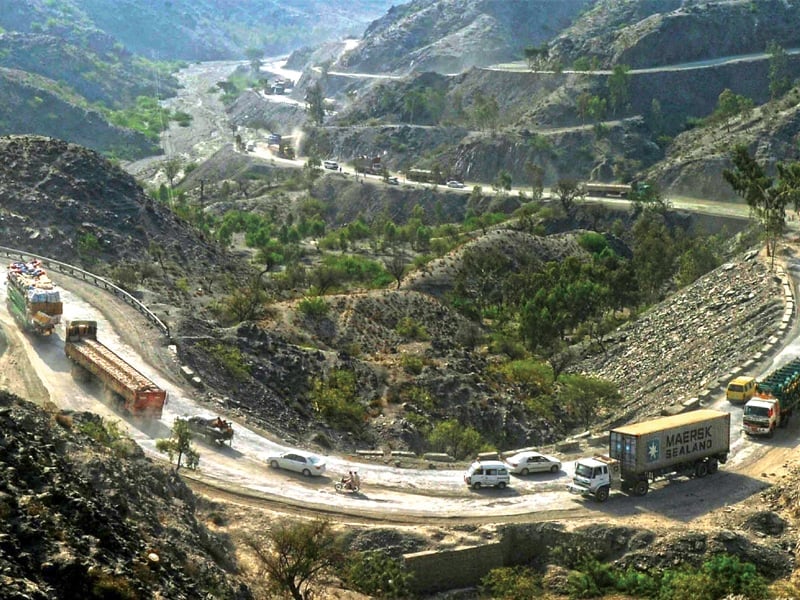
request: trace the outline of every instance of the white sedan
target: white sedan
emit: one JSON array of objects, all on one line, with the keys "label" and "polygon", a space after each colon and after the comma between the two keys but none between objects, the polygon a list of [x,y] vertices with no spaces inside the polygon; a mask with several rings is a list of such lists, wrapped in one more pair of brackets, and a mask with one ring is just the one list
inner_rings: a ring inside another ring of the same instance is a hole
[{"label": "white sedan", "polygon": [[454,188],[463,188],[465,187],[464,183],[455,180],[451,180],[446,182],[447,187]]},{"label": "white sedan", "polygon": [[561,462],[556,458],[531,451],[526,451],[507,458],[503,461],[507,464],[510,473],[524,475],[535,472],[546,472],[557,473],[561,468]]},{"label": "white sedan", "polygon": [[277,456],[268,458],[267,461],[271,468],[280,468],[300,473],[306,477],[315,476],[320,476],[325,473],[326,467],[324,460],[320,457],[315,455],[294,451],[283,453]]}]

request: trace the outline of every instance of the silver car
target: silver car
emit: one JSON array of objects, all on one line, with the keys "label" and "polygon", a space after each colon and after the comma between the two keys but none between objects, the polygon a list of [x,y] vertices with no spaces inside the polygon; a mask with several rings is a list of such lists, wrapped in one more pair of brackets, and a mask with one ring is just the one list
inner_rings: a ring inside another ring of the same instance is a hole
[{"label": "silver car", "polygon": [[466,187],[463,183],[456,180],[451,180],[446,182],[447,187],[459,189]]},{"label": "silver car", "polygon": [[535,472],[546,472],[557,473],[561,468],[561,463],[557,458],[532,451],[525,451],[504,459],[510,473],[524,475]]},{"label": "silver car", "polygon": [[266,459],[271,468],[280,468],[300,473],[307,477],[324,475],[327,466],[321,457],[311,454],[295,451],[283,453],[277,456]]}]

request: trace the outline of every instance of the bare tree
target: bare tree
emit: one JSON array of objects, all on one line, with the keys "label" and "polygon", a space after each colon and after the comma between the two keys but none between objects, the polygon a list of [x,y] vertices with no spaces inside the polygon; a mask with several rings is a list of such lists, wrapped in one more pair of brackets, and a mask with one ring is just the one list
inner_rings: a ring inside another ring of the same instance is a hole
[{"label": "bare tree", "polygon": [[395,252],[392,257],[384,261],[385,268],[395,279],[397,283],[397,289],[399,289],[403,278],[406,273],[406,268],[408,263],[406,255],[401,252]]}]

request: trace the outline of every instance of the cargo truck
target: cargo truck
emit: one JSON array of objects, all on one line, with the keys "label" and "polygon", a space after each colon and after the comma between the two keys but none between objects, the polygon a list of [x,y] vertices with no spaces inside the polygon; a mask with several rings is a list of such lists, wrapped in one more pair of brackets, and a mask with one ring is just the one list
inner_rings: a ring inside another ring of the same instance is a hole
[{"label": "cargo truck", "polygon": [[702,477],[717,471],[719,463],[726,463],[730,445],[730,413],[704,409],[620,427],[609,431],[609,454],[576,460],[574,478],[568,488],[571,493],[592,496],[601,503],[607,499],[612,488],[618,487],[624,491],[640,496],[647,494],[650,482],[662,477],[673,475],[682,475]]},{"label": "cargo truck", "polygon": [[794,409],[800,400],[800,358],[797,358],[773,371],[763,378],[757,380],[754,395],[745,404],[743,411],[743,420],[742,431],[748,435],[764,435],[772,438],[777,427],[785,427]]},{"label": "cargo truck", "polygon": [[133,416],[148,419],[160,419],[167,399],[166,391],[159,387],[107,347],[97,340],[97,322],[88,320],[75,320],[66,322],[65,331],[65,352],[73,364],[73,374],[82,377],[89,375],[98,379],[111,394],[118,408]]},{"label": "cargo truck", "polygon": [[227,441],[231,446],[234,433],[234,431],[230,422],[219,417],[213,418],[207,418],[199,416],[192,416],[187,419],[187,424],[192,433],[200,437],[210,444],[216,444],[223,445]]},{"label": "cargo truck", "polygon": [[7,273],[7,303],[9,311],[15,319],[25,331],[34,332],[39,335],[48,336],[52,334],[56,325],[60,323],[63,310],[63,305],[58,288],[52,282],[38,260],[33,260],[28,262],[14,262],[9,265]]}]

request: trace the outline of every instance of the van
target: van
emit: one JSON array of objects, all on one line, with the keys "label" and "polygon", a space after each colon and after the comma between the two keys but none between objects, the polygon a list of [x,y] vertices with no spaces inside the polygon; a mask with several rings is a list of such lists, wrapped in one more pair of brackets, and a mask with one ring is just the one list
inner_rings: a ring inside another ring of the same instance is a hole
[{"label": "van", "polygon": [[473,462],[464,474],[464,480],[466,484],[476,490],[482,487],[496,487],[503,490],[510,481],[510,476],[507,467],[502,461],[496,460],[488,460],[486,461],[477,461]]},{"label": "van", "polygon": [[741,376],[733,379],[728,385],[726,391],[726,397],[729,402],[736,403],[745,403],[753,397],[756,389],[756,382],[755,378],[747,376]]},{"label": "van", "polygon": [[337,162],[332,160],[326,160],[322,162],[325,169],[334,170],[338,170],[339,166]]}]

